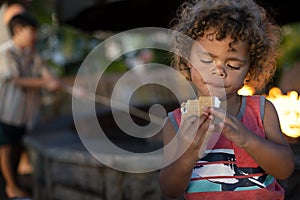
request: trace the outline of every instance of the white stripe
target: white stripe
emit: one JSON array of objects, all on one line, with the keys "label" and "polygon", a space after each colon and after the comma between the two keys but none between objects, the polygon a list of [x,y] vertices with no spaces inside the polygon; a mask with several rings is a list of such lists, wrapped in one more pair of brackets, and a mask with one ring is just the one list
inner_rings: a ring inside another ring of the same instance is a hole
[{"label": "white stripe", "polygon": [[230,154],[234,155],[234,150],[232,149],[214,149],[210,150],[206,150],[205,153],[223,153]]}]

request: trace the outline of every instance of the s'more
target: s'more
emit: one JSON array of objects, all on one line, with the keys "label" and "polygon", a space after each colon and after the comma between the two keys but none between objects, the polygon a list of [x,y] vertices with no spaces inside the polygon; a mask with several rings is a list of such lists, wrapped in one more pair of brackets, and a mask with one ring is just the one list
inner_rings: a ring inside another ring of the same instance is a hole
[{"label": "s'more", "polygon": [[181,119],[182,121],[189,117],[194,115],[199,116],[201,116],[203,113],[203,109],[207,107],[220,107],[221,102],[220,101],[218,97],[212,96],[201,96],[197,99],[190,99],[185,102],[184,101],[181,105],[181,112],[182,114]]}]

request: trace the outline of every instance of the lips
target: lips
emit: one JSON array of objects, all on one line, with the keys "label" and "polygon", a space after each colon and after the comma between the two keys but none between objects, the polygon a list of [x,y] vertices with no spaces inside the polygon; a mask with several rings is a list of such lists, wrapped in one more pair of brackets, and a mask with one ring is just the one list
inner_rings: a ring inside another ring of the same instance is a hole
[{"label": "lips", "polygon": [[225,83],[204,83],[208,86],[219,88],[225,88],[227,87],[223,84]]}]

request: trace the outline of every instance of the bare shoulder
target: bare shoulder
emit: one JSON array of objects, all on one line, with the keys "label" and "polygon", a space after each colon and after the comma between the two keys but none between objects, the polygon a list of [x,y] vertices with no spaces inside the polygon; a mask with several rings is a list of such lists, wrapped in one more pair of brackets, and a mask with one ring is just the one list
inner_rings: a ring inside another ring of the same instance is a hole
[{"label": "bare shoulder", "polygon": [[267,99],[266,98],[265,105],[265,113],[263,121],[266,137],[269,140],[280,143],[285,144],[286,142],[281,129],[278,114],[275,107],[272,102]]},{"label": "bare shoulder", "polygon": [[277,112],[275,107],[271,101],[267,99],[265,101],[265,112],[267,115],[270,114],[275,113],[277,116]]}]

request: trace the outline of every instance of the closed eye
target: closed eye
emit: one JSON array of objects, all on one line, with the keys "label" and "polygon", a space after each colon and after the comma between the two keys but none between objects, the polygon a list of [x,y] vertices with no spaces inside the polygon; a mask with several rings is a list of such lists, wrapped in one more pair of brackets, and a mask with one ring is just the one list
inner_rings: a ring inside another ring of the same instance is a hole
[{"label": "closed eye", "polygon": [[212,60],[207,60],[201,59],[200,61],[203,63],[208,64],[212,63],[214,61]]},{"label": "closed eye", "polygon": [[235,66],[228,64],[227,65],[230,69],[239,70],[240,68],[240,66]]}]

